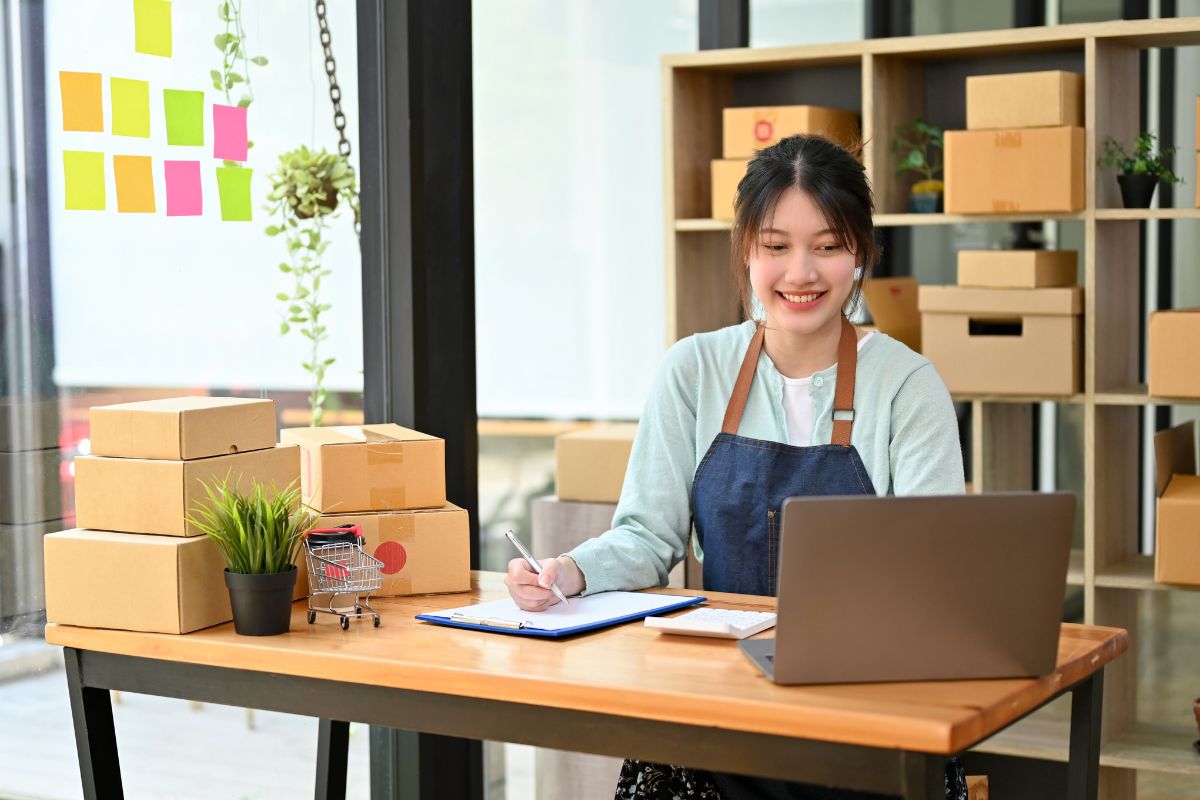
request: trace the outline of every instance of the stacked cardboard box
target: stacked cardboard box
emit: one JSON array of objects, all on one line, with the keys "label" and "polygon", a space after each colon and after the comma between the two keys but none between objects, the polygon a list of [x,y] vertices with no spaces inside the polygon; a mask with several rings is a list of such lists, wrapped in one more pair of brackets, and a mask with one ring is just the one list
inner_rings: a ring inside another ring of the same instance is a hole
[{"label": "stacked cardboard box", "polygon": [[302,487],[305,503],[320,514],[319,527],[359,524],[367,553],[383,562],[383,586],[375,596],[391,596],[468,591],[470,587],[470,531],[467,511],[447,502],[446,493],[444,440],[392,424],[283,429],[280,440],[300,446]]},{"label": "stacked cardboard box", "polygon": [[[275,404],[270,400],[188,397],[93,408],[91,412],[92,455],[75,459],[76,522],[80,529],[45,536],[46,599],[48,620],[65,624],[182,634],[232,619],[223,573],[224,563],[214,543],[187,520],[205,494],[202,483],[230,478],[245,492],[255,480],[267,487],[269,493],[285,489],[299,479],[299,449],[275,444]],[[300,578],[294,596],[303,597],[308,584]]]},{"label": "stacked cardboard box", "polygon": [[1200,309],[1178,309],[1152,312],[1149,322],[1148,353],[1148,389],[1151,396],[1166,397],[1195,398],[1200,397],[1200,350],[1196,345],[1200,332]]},{"label": "stacked cardboard box", "polygon": [[749,161],[758,150],[768,147],[789,136],[800,134],[820,134],[848,148],[854,147],[859,137],[857,115],[853,112],[807,105],[791,106],[732,108],[723,108],[723,158],[711,161],[712,215],[713,219],[732,219],[734,199],[738,183],[745,174]]},{"label": "stacked cardboard box", "polygon": [[945,132],[945,208],[947,213],[1075,212],[1084,208],[1085,155],[1083,75],[1061,71],[975,76],[967,78],[967,130]]},{"label": "stacked cardboard box", "polygon": [[1200,585],[1200,478],[1197,474],[1195,454],[1195,422],[1189,422],[1155,434],[1156,525],[1155,578],[1157,582]]},{"label": "stacked cardboard box", "polygon": [[918,307],[918,285],[916,279],[911,277],[896,277],[892,278],[872,278],[863,283],[863,298],[874,324],[859,327],[870,330],[877,330],[903,343],[915,352],[921,352],[921,319]]},{"label": "stacked cardboard box", "polygon": [[1072,251],[961,251],[958,263],[958,286],[921,286],[919,296],[924,350],[953,394],[1072,395],[1081,389],[1082,289],[1075,286],[1078,254]]}]

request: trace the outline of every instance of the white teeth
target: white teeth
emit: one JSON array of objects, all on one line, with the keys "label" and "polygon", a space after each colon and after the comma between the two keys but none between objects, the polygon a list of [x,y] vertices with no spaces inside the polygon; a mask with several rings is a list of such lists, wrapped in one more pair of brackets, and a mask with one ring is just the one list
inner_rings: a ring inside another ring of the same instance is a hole
[{"label": "white teeth", "polygon": [[781,293],[785,298],[791,302],[800,303],[812,302],[820,296],[820,293],[800,295]]}]

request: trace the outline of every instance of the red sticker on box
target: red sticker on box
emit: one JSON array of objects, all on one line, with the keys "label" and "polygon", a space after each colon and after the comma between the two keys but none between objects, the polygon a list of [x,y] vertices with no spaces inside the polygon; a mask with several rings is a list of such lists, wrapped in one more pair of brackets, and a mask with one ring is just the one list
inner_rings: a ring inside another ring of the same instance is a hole
[{"label": "red sticker on box", "polygon": [[754,135],[757,141],[764,142],[773,139],[773,124],[768,120],[760,120],[755,124]]},{"label": "red sticker on box", "polygon": [[398,542],[388,541],[380,544],[375,550],[374,557],[383,563],[381,570],[384,574],[391,575],[398,573],[404,568],[407,560],[407,553],[404,547]]}]

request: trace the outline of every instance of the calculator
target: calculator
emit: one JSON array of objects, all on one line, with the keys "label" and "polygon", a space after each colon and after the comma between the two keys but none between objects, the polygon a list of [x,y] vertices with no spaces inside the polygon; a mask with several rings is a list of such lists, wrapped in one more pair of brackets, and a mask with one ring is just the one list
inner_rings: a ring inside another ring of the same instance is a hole
[{"label": "calculator", "polygon": [[645,626],[665,633],[734,639],[742,639],[776,625],[776,614],[772,612],[744,611],[709,607],[704,607],[673,617],[646,617]]}]

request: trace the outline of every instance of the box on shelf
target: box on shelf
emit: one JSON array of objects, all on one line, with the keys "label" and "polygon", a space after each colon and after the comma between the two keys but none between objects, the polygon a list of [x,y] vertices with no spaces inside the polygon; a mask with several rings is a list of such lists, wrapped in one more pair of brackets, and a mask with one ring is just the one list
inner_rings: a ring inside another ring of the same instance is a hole
[{"label": "box on shelf", "polygon": [[711,214],[713,219],[721,219],[732,220],[734,216],[734,203],[738,184],[745,174],[749,163],[748,159],[725,160],[719,159],[711,161],[711,187],[712,207]]},{"label": "box on shelf", "polygon": [[723,108],[723,158],[728,159],[752,158],[758,150],[775,144],[782,139],[797,134],[819,134],[847,148],[854,146],[860,136],[856,112],[809,105]]},{"label": "box on shelf", "polygon": [[1020,289],[991,289],[950,286],[924,286],[920,288],[919,305],[922,316],[922,351],[932,362],[953,394],[1039,395],[1073,395],[1081,389],[1081,370],[1083,289],[1076,288]]},{"label": "box on shelf", "polygon": [[1021,213],[1031,212],[1075,212],[1084,208],[1084,169],[1085,137],[1083,127],[1055,127],[976,131],[946,131],[945,136],[945,211],[952,214]]},{"label": "box on shelf", "polygon": [[957,281],[959,286],[997,288],[1027,288],[1069,287],[1077,285],[1077,269],[1078,255],[1075,251],[1022,250],[962,250],[957,255]]},{"label": "box on shelf", "polygon": [[290,428],[281,430],[281,442],[301,447],[301,473],[305,505],[323,513],[341,513],[429,508],[440,508],[446,504],[444,440],[390,423],[358,426]]},{"label": "box on shelf", "polygon": [[24,525],[0,525],[0,619],[8,617],[39,612],[45,608],[43,538],[47,533],[63,530],[64,524],[61,519]]},{"label": "box on shelf", "polygon": [[1151,396],[1170,397],[1200,397],[1200,347],[1196,346],[1200,339],[1200,308],[1190,309],[1157,311],[1150,314],[1148,344],[1148,391]]},{"label": "box on shelf", "polygon": [[556,495],[563,500],[602,503],[615,503],[619,501],[629,458],[637,428],[636,422],[601,426],[561,435],[556,440]]},{"label": "box on shelf", "polygon": [[268,487],[269,494],[285,489],[300,477],[300,450],[293,446],[277,446],[269,449],[189,461],[178,461],[81,456],[75,459],[76,524],[81,528],[182,537],[198,536],[202,533],[186,519],[206,494],[201,483],[233,477],[241,491],[249,491],[253,479]]},{"label": "box on shelf", "polygon": [[918,288],[917,279],[910,277],[868,279],[863,284],[863,294],[866,305],[874,321],[874,325],[862,327],[874,328],[903,343],[916,352],[921,352],[921,319],[918,307]]},{"label": "box on shelf", "polygon": [[59,447],[59,419],[57,398],[47,399],[30,399],[19,397],[0,397],[0,419],[11,422],[0,426],[0,451],[8,452],[51,449]]},{"label": "box on shelf", "polygon": [[968,130],[1069,126],[1084,128],[1084,75],[1077,73],[1057,70],[1036,72],[969,76],[966,82],[966,103],[967,125]]},{"label": "box on shelf", "polygon": [[98,456],[174,460],[190,460],[271,448],[276,442],[276,414],[274,400],[199,396],[191,396],[94,407],[90,408],[91,454]]},{"label": "box on shelf", "polygon": [[21,525],[62,518],[61,483],[60,470],[61,450],[53,449],[12,452],[0,452],[0,524]]},{"label": "box on shelf", "polygon": [[466,591],[470,589],[470,530],[468,512],[449,503],[443,508],[354,514],[325,514],[320,519],[317,527],[335,527],[346,524],[359,524],[362,533],[364,551],[382,562],[383,586],[373,596],[398,596]]},{"label": "box on shelf", "polygon": [[1200,585],[1200,477],[1196,473],[1195,444],[1195,422],[1189,422],[1155,434],[1155,451],[1157,510],[1155,561],[1155,581],[1165,583]]}]

